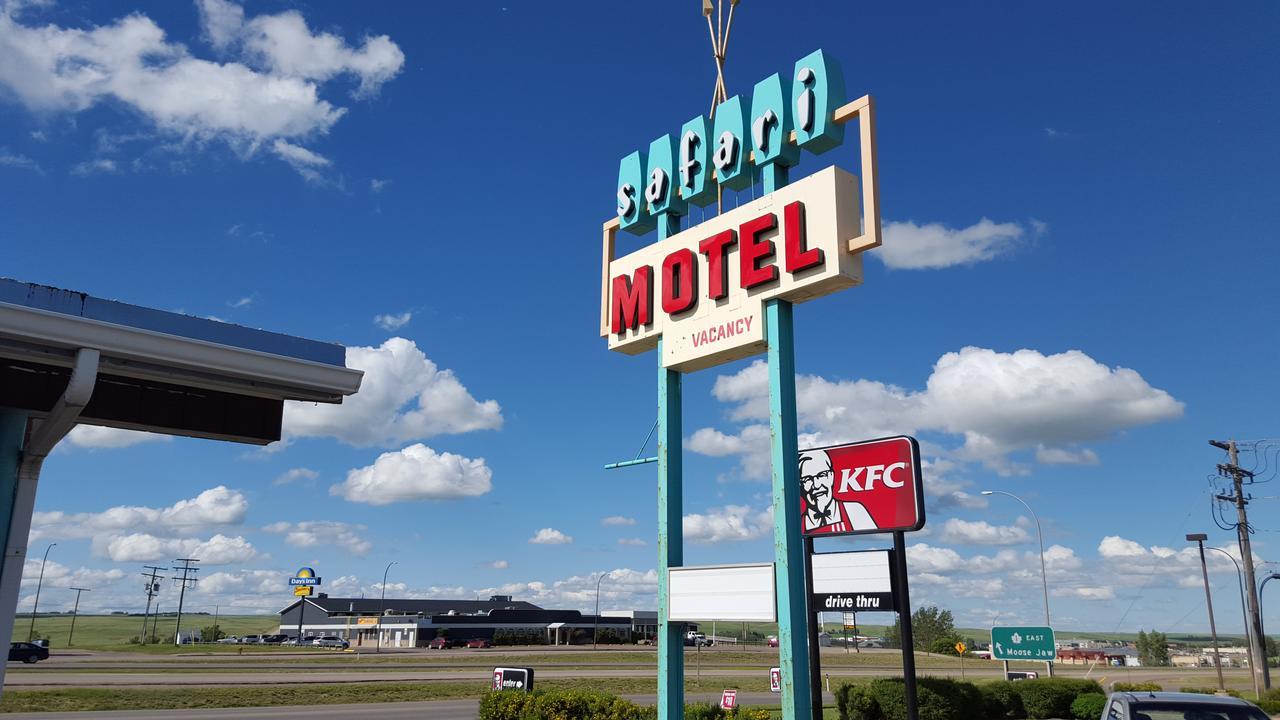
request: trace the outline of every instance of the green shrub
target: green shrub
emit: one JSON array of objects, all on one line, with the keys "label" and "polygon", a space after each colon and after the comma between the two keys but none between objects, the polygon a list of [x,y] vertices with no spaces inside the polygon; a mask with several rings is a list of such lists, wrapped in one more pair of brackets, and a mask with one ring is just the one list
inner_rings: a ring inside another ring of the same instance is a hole
[{"label": "green shrub", "polygon": [[736,720],[771,720],[771,714],[768,710],[761,708],[744,707],[740,707],[732,717]]},{"label": "green shrub", "polygon": [[535,645],[541,645],[546,644],[546,638],[544,633],[536,630],[520,629],[495,629],[491,643],[496,646]]},{"label": "green shrub", "polygon": [[695,703],[685,705],[685,716],[686,720],[721,720],[727,717],[727,713],[716,704],[706,703]]},{"label": "green shrub", "polygon": [[1280,701],[1280,688],[1273,688],[1263,692],[1260,699],[1266,701]]},{"label": "green shrub", "polygon": [[1033,720],[1048,718],[1065,718],[1071,716],[1071,706],[1077,696],[1087,693],[1105,694],[1097,681],[1062,678],[1040,678],[1038,679],[1017,681],[1012,684],[1021,698],[1027,717]]},{"label": "green shrub", "polygon": [[1154,682],[1142,682],[1136,683],[1119,682],[1113,683],[1112,688],[1114,692],[1137,692],[1162,691],[1163,688],[1161,684]]},{"label": "green shrub", "polygon": [[507,691],[489,693],[481,698],[478,719],[483,720],[653,720],[656,716],[656,708],[640,706],[607,693],[588,691],[547,691],[537,690],[531,693]]},{"label": "green shrub", "polygon": [[870,689],[864,684],[845,684],[838,687],[835,694],[838,712],[840,720],[882,720],[882,716],[878,705],[872,696]]},{"label": "green shrub", "polygon": [[1280,714],[1280,700],[1266,699],[1262,699],[1257,704],[1263,711],[1270,715],[1275,715]]},{"label": "green shrub", "polygon": [[1214,694],[1218,691],[1216,688],[1204,687],[1184,686],[1184,687],[1179,688],[1179,692],[1201,694]]},{"label": "green shrub", "polygon": [[1004,718],[1018,720],[1026,718],[1026,712],[1023,706],[1021,698],[1014,687],[1015,683],[1005,680],[984,683],[978,686],[982,696],[984,715],[990,720],[998,720]]},{"label": "green shrub", "polygon": [[1106,703],[1106,696],[1099,693],[1085,693],[1076,697],[1071,706],[1072,715],[1079,720],[1095,720],[1101,717]]},{"label": "green shrub", "polygon": [[[842,720],[906,720],[905,686],[901,679],[878,679],[865,684],[843,686],[837,690],[837,704]],[[941,678],[919,678],[917,682],[917,697],[920,720],[982,720],[983,699],[981,691],[973,684]]]}]

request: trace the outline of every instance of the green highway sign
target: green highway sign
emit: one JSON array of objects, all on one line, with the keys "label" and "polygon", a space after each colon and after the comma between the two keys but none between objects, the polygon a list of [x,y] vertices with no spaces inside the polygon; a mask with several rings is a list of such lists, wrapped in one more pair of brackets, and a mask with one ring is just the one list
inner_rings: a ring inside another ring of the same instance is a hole
[{"label": "green highway sign", "polygon": [[1054,632],[1051,627],[1039,626],[1030,626],[1026,627],[993,627],[991,633],[992,658],[999,660],[1037,660],[1050,661],[1056,659],[1056,650]]}]

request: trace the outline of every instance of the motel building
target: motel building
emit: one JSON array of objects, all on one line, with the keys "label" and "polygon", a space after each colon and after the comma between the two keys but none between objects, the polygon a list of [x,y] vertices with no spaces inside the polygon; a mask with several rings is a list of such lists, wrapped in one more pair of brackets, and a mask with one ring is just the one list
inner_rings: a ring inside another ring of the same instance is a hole
[{"label": "motel building", "polygon": [[292,638],[298,637],[301,618],[302,639],[335,636],[347,640],[353,648],[379,646],[378,633],[382,633],[381,646],[393,648],[425,647],[443,631],[448,640],[463,642],[473,639],[493,640],[496,632],[501,630],[516,631],[531,637],[534,633],[547,645],[566,645],[591,642],[593,628],[608,630],[628,643],[657,635],[657,611],[616,611],[598,617],[575,610],[545,609],[524,601],[514,601],[511,596],[495,595],[486,600],[374,598],[337,598],[321,593],[315,597],[302,598],[281,610],[279,633]]}]

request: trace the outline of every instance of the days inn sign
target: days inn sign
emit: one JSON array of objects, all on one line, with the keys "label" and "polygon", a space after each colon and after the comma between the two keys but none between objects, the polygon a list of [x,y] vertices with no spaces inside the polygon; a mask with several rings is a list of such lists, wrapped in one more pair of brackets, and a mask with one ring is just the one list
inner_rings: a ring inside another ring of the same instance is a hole
[{"label": "days inn sign", "polygon": [[[861,283],[861,252],[881,244],[870,97],[845,105],[843,78],[837,63],[820,49],[798,61],[790,74],[776,74],[756,84],[749,103],[737,95],[717,105],[712,122],[702,116],[685,123],[677,136],[665,135],[620,160],[617,191],[617,219],[605,224],[601,327],[610,349],[634,355],[655,348],[662,337],[662,367],[687,373],[765,351],[764,302],[774,299],[800,303]],[[798,162],[802,150],[822,154],[842,144],[846,122],[860,116],[863,181],[834,165],[781,188],[769,180]],[[672,232],[691,205],[704,206],[717,202],[720,187],[741,191],[755,181],[762,181],[767,194],[682,231]],[[617,259],[613,257],[617,229],[641,235],[658,227],[659,241]]]}]

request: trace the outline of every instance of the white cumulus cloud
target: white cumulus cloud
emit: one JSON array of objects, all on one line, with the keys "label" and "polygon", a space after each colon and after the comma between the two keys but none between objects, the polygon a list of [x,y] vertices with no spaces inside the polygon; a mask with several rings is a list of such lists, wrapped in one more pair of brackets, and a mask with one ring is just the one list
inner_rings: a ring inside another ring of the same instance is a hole
[{"label": "white cumulus cloud", "polygon": [[134,533],[110,538],[103,547],[95,547],[95,551],[115,562],[146,562],[169,561],[178,557],[190,557],[199,559],[202,565],[220,565],[245,563],[257,557],[257,552],[251,543],[242,536],[229,537],[220,533],[205,540],[194,538],[165,538],[146,533]]},{"label": "white cumulus cloud", "polygon": [[[134,12],[107,24],[82,28],[26,20],[32,9],[17,3],[0,4],[0,84],[15,101],[37,114],[78,113],[97,106],[121,108],[145,120],[161,134],[180,141],[176,146],[194,147],[211,140],[223,141],[245,158],[277,140],[300,141],[325,134],[347,111],[320,97],[321,84],[343,74],[359,81],[357,96],[369,96],[401,70],[405,56],[386,35],[365,38],[363,44],[353,47],[332,33],[312,33],[301,14],[294,10],[247,19],[240,5],[216,0],[202,0],[198,6],[205,36],[223,55],[232,55],[226,61],[198,58],[185,45],[168,40],[165,30],[145,14]],[[88,172],[105,169],[108,158],[97,158],[79,166]]]},{"label": "white cumulus cloud", "polygon": [[937,539],[947,543],[977,545],[1010,545],[1028,542],[1030,537],[1026,530],[1017,526],[998,526],[982,521],[965,521],[958,518],[950,518],[943,523]]},{"label": "white cumulus cloud", "polygon": [[374,317],[373,322],[382,329],[389,331],[395,331],[402,327],[411,321],[412,317],[412,312],[406,311],[398,314],[379,314]]},{"label": "white cumulus cloud", "polygon": [[[1077,349],[1050,355],[1027,349],[1009,353],[970,346],[941,356],[921,391],[914,391],[869,380],[834,380],[812,375],[797,376],[797,407],[802,447],[929,430],[964,439],[954,454],[957,458],[979,461],[1004,475],[1025,472],[1025,465],[1011,458],[1010,454],[1033,449],[1040,462],[1096,464],[1097,454],[1079,444],[1104,439],[1126,429],[1181,417],[1184,405],[1165,391],[1153,387],[1134,369],[1105,366]],[[745,476],[758,478],[768,476],[768,411],[767,366],[760,360],[733,374],[717,377],[712,395],[731,406],[730,419],[749,423],[734,434],[711,428],[698,429],[685,443],[691,450],[709,455],[739,455]]]},{"label": "white cumulus cloud", "polygon": [[372,465],[350,471],[345,481],[330,488],[331,495],[341,496],[349,501],[377,505],[408,501],[443,500],[480,496],[490,492],[492,473],[482,458],[472,459],[446,452],[440,453],[419,443],[398,451],[382,453]]},{"label": "white cumulus cloud", "polygon": [[633,518],[617,515],[603,517],[600,524],[607,526],[634,526],[637,521]]},{"label": "white cumulus cloud", "polygon": [[303,467],[290,469],[273,480],[273,485],[285,485],[300,480],[314,480],[319,476],[319,472]]},{"label": "white cumulus cloud", "polygon": [[711,508],[703,513],[686,514],[683,518],[683,533],[686,541],[700,543],[712,543],[750,540],[766,536],[773,531],[772,507],[756,510],[744,505],[727,505],[719,508]]},{"label": "white cumulus cloud", "polygon": [[553,528],[541,528],[527,542],[531,544],[553,545],[564,544],[569,544],[573,542],[573,538]]},{"label": "white cumulus cloud", "polygon": [[148,432],[81,424],[75,426],[67,436],[67,442],[74,446],[84,448],[121,448],[149,442],[164,442],[169,440],[170,436]]},{"label": "white cumulus cloud", "polygon": [[358,556],[366,555],[372,548],[372,544],[358,534],[368,529],[366,526],[336,521],[300,521],[296,522],[280,521],[263,527],[266,532],[284,535],[284,541],[293,547],[306,548],[318,545],[331,545],[346,553]]},{"label": "white cumulus cloud", "polygon": [[997,223],[983,217],[976,224],[963,228],[951,228],[939,223],[917,224],[913,222],[888,222],[883,225],[883,245],[871,253],[891,269],[935,269],[986,261],[1015,249],[1028,233],[1022,225],[1013,222]]},{"label": "white cumulus cloud", "polygon": [[101,512],[67,513],[59,511],[33,513],[31,539],[53,538],[64,539],[96,538],[141,530],[160,535],[174,535],[206,531],[213,528],[242,524],[248,508],[248,499],[240,492],[221,485],[199,493],[196,497],[180,500],[169,506],[158,508],[142,506],[115,506]]},{"label": "white cumulus cloud", "polygon": [[451,370],[439,368],[410,340],[394,336],[378,347],[348,347],[346,353],[347,365],[365,372],[359,392],[338,404],[285,402],[283,432],[287,439],[302,437],[332,437],[354,446],[390,446],[440,435],[501,428],[503,421],[500,405],[494,400],[477,401]]}]

